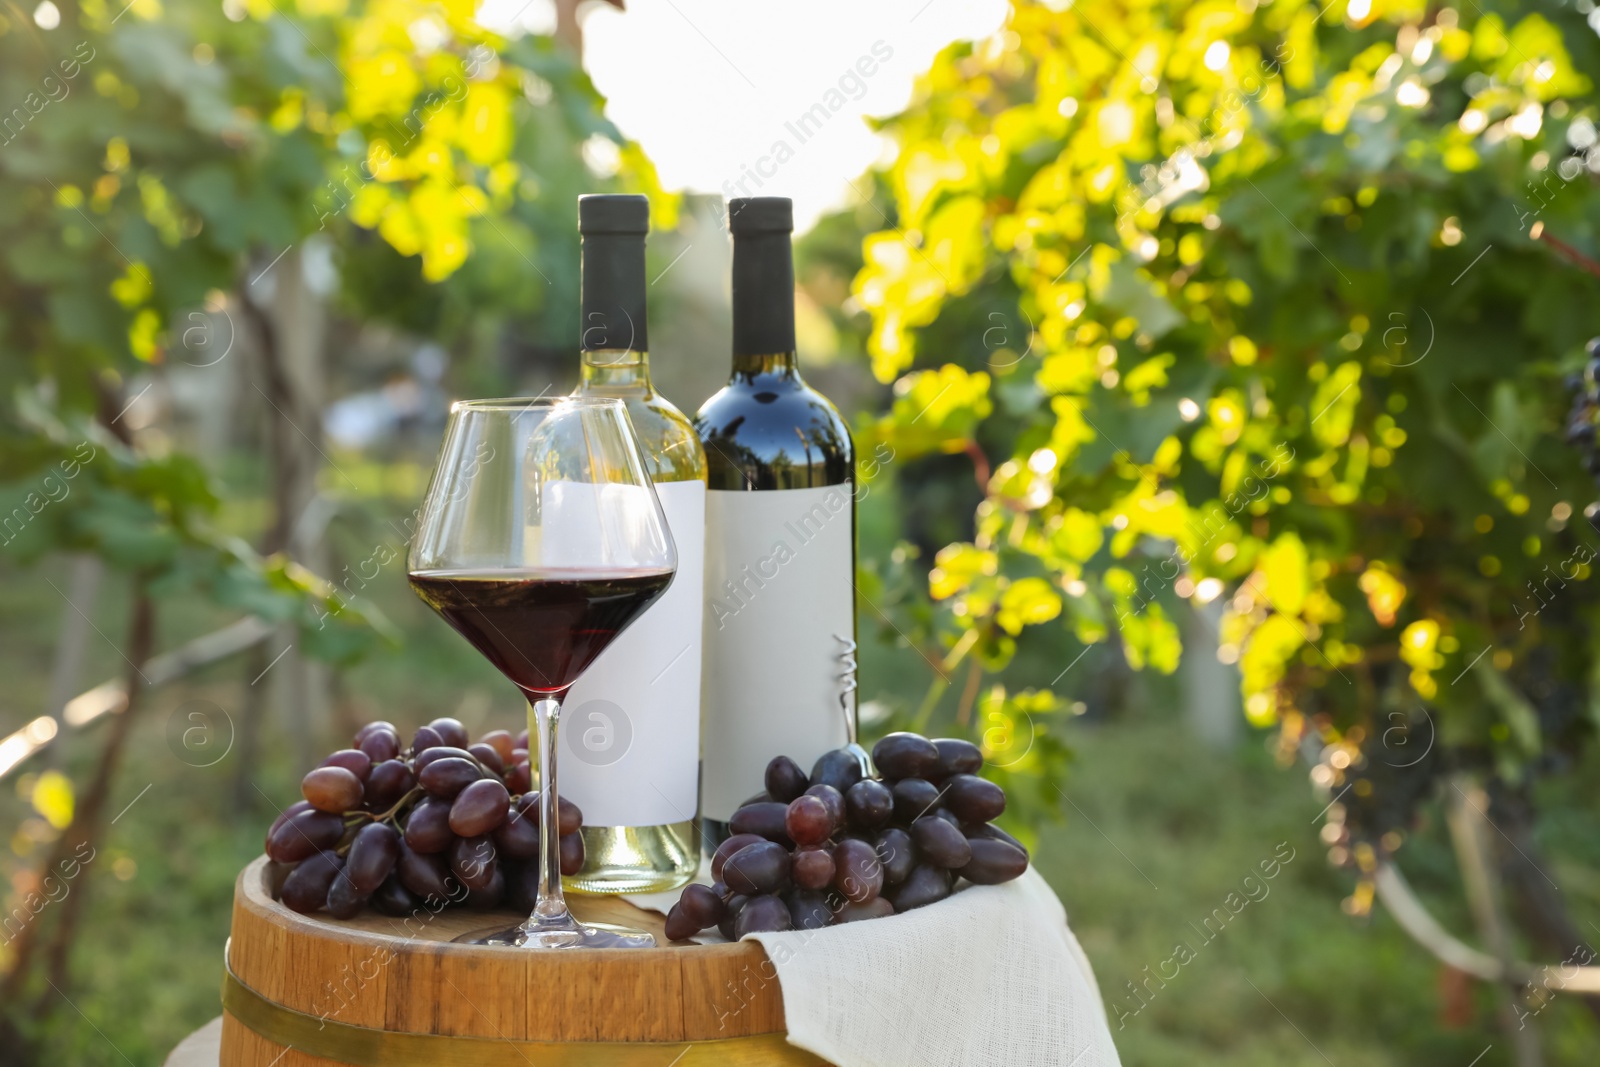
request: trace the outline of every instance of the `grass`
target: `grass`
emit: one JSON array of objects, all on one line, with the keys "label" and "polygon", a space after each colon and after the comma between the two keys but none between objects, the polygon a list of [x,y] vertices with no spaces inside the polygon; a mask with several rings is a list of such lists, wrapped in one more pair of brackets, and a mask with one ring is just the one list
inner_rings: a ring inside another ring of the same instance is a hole
[{"label": "grass", "polygon": [[[1340,913],[1350,879],[1326,866],[1317,833],[1319,807],[1302,774],[1275,766],[1259,743],[1221,754],[1199,746],[1178,726],[1176,712],[1153,703],[1105,722],[1074,721],[1067,729],[1077,760],[1062,787],[1061,822],[1041,827],[1035,862],[1057,891],[1094,966],[1123,1062],[1140,1067],[1500,1066],[1510,1062],[1488,989],[1469,990],[1465,1024],[1443,1022],[1439,967],[1381,911],[1363,922]],[[271,807],[295,799],[299,768],[281,718],[287,692],[275,689],[260,759],[242,773],[236,751],[210,768],[190,766],[167,742],[168,723],[190,699],[209,699],[239,724],[251,687],[239,660],[148,695],[107,814],[121,814],[70,891],[91,894],[66,991],[48,996],[43,1018],[18,1020],[41,1041],[42,1062],[102,1065],[158,1064],[174,1044],[219,1012],[217,995],[234,875],[257,852]],[[439,714],[456,712],[477,730],[518,721],[523,707],[503,681],[410,596],[397,563],[364,590],[404,632],[404,642],[342,676],[333,721],[317,724],[315,748],[326,752],[360,719],[383,716],[407,727]],[[0,564],[0,666],[8,682],[0,704],[0,731],[15,729],[42,709],[67,573],[63,560],[29,569]],[[1600,902],[1594,799],[1575,774],[1556,800],[1551,855],[1568,857],[1556,873],[1580,918]],[[0,868],[14,881],[38,858],[39,823],[25,797],[47,762],[36,759],[0,788],[0,818],[14,833]],[[1536,1019],[1551,1067],[1594,1063],[1600,1028],[1571,998],[1560,998]],[[96,610],[86,682],[120,673],[124,591],[108,580]],[[888,687],[914,705],[926,675],[913,652],[868,648],[862,662],[866,697]],[[163,608],[158,646],[166,648],[219,622],[207,609],[176,603]],[[1436,831],[1422,833],[1407,851],[1423,883],[1448,886],[1448,856]],[[87,778],[98,736],[67,737],[50,758],[80,786]],[[341,529],[345,558],[365,559],[373,532]],[[863,551],[883,551],[884,524],[870,512],[862,517]],[[1462,908],[1446,896],[1434,902],[1443,921],[1460,932],[1471,928]],[[1209,938],[1201,924],[1230,901],[1238,913]],[[241,772],[250,803],[236,811],[231,799]],[[1172,975],[1179,942],[1192,953]],[[1278,859],[1272,879],[1261,879],[1261,863]],[[283,682],[270,671],[262,687]]]}]

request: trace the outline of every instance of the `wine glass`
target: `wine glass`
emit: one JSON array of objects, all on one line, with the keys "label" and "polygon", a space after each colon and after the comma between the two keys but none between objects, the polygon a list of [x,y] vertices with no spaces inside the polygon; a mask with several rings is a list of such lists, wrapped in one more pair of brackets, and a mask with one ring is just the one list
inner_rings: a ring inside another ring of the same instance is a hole
[{"label": "wine glass", "polygon": [[529,738],[537,737],[540,774],[540,871],[537,904],[528,921],[473,942],[549,948],[652,947],[655,939],[647,932],[576,921],[564,904],[559,861],[557,741],[562,696],[601,652],[669,586],[677,567],[676,552],[623,402],[610,397],[468,400],[453,404],[442,451],[423,505],[407,568],[414,591],[525,693],[529,701]]}]

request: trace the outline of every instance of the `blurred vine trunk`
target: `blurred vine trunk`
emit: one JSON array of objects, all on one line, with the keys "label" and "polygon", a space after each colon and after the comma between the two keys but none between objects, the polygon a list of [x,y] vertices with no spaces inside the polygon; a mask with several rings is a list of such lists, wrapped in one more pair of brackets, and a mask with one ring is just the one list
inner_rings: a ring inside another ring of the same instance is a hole
[{"label": "blurred vine trunk", "polygon": [[[48,691],[46,713],[60,722],[68,702],[80,692],[88,641],[105,565],[97,555],[79,554],[72,557],[66,603],[63,607]],[[46,745],[39,755],[44,766],[54,766],[59,760],[59,745]]]},{"label": "blurred vine trunk", "polygon": [[[154,606],[141,581],[136,579],[127,639],[126,706],[113,719],[88,788],[77,803],[70,823],[56,838],[39,869],[42,877],[68,870],[79,871],[93,863],[107,802],[144,692],[142,669],[150,657],[154,641]],[[43,910],[23,927],[14,939],[10,969],[0,990],[0,1000],[9,1014],[20,1010],[33,1019],[49,1013],[54,993],[68,999],[69,969],[78,923],[91,882],[87,876],[74,880],[55,908]],[[41,946],[45,984],[26,1008],[23,1004]],[[5,1044],[20,1041],[14,1021],[5,1019]],[[41,938],[48,919],[53,924],[48,944]]]},{"label": "blurred vine trunk", "polygon": [[[301,523],[317,496],[317,475],[327,460],[321,444],[325,386],[326,315],[320,298],[308,283],[302,247],[292,248],[245,287],[240,302],[254,327],[260,377],[252,391],[267,402],[264,417],[270,466],[272,522],[260,546],[264,554],[284,552],[316,573],[327,574],[328,555],[318,525]],[[315,764],[315,726],[325,720],[331,700],[328,669],[302,655],[294,646],[293,626],[285,624],[279,635],[254,651],[246,663],[247,685],[235,783],[235,801],[242,809],[253,806],[257,793],[251,777],[257,764],[263,714],[274,698],[285,709],[285,723],[297,768]]]},{"label": "blurred vine trunk", "polygon": [[[1447,819],[1470,908],[1482,942],[1507,974],[1515,971],[1516,952],[1506,915],[1499,866],[1493,861],[1494,845],[1489,839],[1488,796],[1479,784],[1464,775],[1451,779],[1451,793],[1446,799]],[[1520,987],[1502,982],[1496,989],[1499,1023],[1509,1042],[1516,1067],[1543,1067],[1543,1058],[1538,1033],[1519,1004]]]},{"label": "blurred vine trunk", "polygon": [[[1561,893],[1550,875],[1550,864],[1533,837],[1535,811],[1525,796],[1508,796],[1503,792],[1494,796],[1495,825],[1503,833],[1506,847],[1501,848],[1498,859],[1520,930],[1524,931],[1543,953],[1558,960],[1556,965],[1558,976],[1568,967],[1600,964],[1594,947],[1581,932],[1569,913]],[[1600,996],[1575,994],[1594,1017],[1600,1021]]]},{"label": "blurred vine trunk", "polygon": [[1184,654],[1180,661],[1185,716],[1191,731],[1198,739],[1214,749],[1227,750],[1236,747],[1240,740],[1244,721],[1239,700],[1239,674],[1236,668],[1218,660],[1219,632],[1224,604],[1218,599],[1186,610],[1181,619]]}]

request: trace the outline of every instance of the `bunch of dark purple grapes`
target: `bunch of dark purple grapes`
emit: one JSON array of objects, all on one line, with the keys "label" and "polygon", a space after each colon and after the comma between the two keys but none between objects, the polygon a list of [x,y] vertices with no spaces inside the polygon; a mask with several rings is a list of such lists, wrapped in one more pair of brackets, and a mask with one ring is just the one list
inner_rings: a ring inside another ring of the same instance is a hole
[{"label": "bunch of dark purple grapes", "polygon": [[882,779],[865,778],[856,757],[846,749],[825,753],[807,776],[793,760],[781,755],[770,762],[765,773],[766,792],[745,803],[730,819],[731,836],[716,850],[710,869],[715,885],[690,884],[668,914],[665,933],[673,940],[684,939],[714,925],[730,940],[752,932],[805,929],[886,916],[931,904],[948,897],[961,877],[977,884],[999,884],[1020,876],[1028,867],[1029,853],[1016,839],[989,823],[1006,809],[1004,790],[977,775],[984,761],[977,747],[962,739],[931,740],[912,733],[894,733],[879,741],[871,754]]},{"label": "bunch of dark purple grapes", "polygon": [[[335,918],[352,918],[367,904],[385,915],[402,916],[458,904],[484,911],[503,904],[518,911],[532,911],[540,869],[539,794],[533,791],[526,732],[515,738],[505,730],[490,731],[473,744],[463,724],[452,718],[440,718],[417,730],[410,748],[403,748],[395,725],[382,721],[365,724],[354,738],[354,747],[335,752],[302,779],[303,800],[289,807],[272,825],[265,839],[275,893],[288,908],[306,915],[324,908]],[[583,866],[582,814],[574,804],[559,798],[560,873],[571,875]]]},{"label": "bunch of dark purple grapes", "polygon": [[[1586,350],[1589,357],[1582,372],[1570,376],[1565,384],[1574,395],[1564,434],[1565,441],[1579,450],[1584,458],[1586,469],[1600,484],[1600,440],[1597,436],[1597,430],[1600,426],[1600,337],[1588,342]],[[1585,507],[1584,515],[1592,527],[1600,533],[1600,500]]]}]

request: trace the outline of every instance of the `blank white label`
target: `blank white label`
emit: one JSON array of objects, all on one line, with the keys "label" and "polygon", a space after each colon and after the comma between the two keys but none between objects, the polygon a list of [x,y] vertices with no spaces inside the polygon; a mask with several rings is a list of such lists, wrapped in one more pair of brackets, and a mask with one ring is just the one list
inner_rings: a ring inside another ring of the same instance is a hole
[{"label": "blank white label", "polygon": [[563,699],[558,784],[560,794],[583,809],[585,825],[603,827],[650,826],[688,821],[696,815],[701,689],[706,487],[701,481],[658,483],[655,487],[679,556],[677,572],[667,591],[599,656]]},{"label": "blank white label", "polygon": [[[774,756],[789,755],[808,773],[817,756],[846,742],[845,710],[840,705],[843,639],[854,637],[854,500],[849,485],[770,491],[710,491],[707,500],[707,529],[702,814],[726,822],[742,801],[762,790],[765,766]],[[846,705],[854,715],[854,693],[849,693]]]}]

